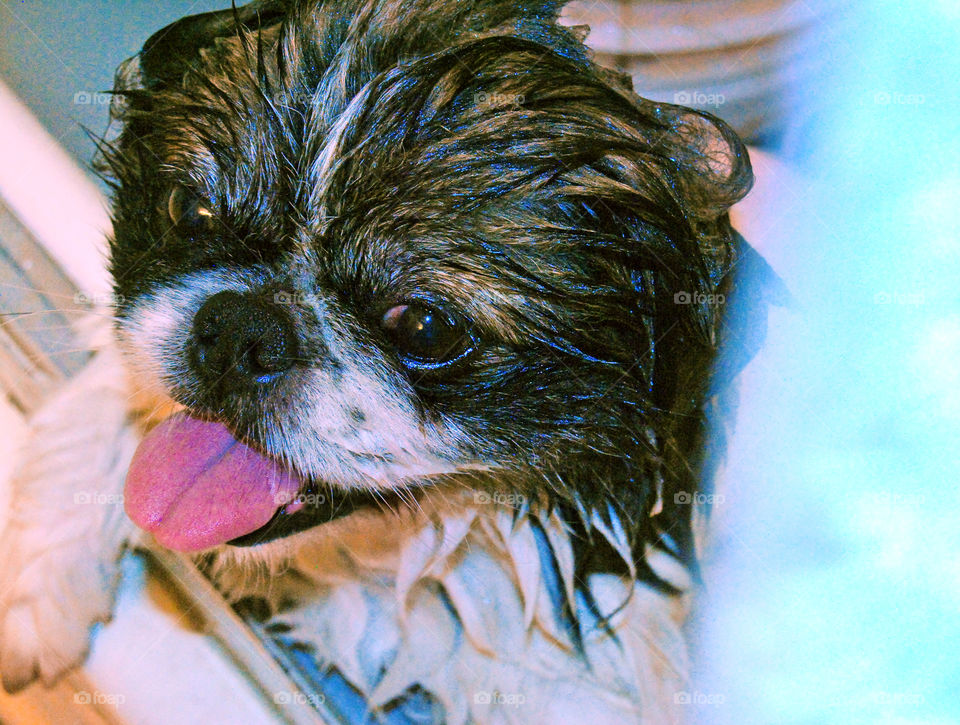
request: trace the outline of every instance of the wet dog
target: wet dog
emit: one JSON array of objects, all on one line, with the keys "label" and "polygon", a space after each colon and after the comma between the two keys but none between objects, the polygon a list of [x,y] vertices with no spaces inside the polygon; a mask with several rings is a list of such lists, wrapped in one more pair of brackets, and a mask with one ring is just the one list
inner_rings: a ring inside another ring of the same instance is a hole
[{"label": "wet dog", "polygon": [[[687,669],[683,624],[696,565],[695,498],[712,465],[706,438],[710,397],[749,351],[728,345],[723,304],[735,289],[732,270],[751,253],[729,224],[728,208],[748,191],[752,177],[745,150],[730,128],[707,114],[638,98],[623,77],[593,64],[578,31],[556,23],[562,2],[482,0],[267,1],[183,19],[155,34],[119,72],[113,112],[123,129],[103,150],[114,193],[110,267],[116,287],[115,343],[41,413],[16,486],[25,488],[3,545],[13,561],[0,607],[4,630],[0,661],[7,687],[54,676],[83,656],[90,622],[108,616],[117,554],[132,534],[126,518],[94,507],[62,507],[53,542],[30,505],[61,487],[121,491],[128,517],[167,548],[202,553],[212,575],[233,598],[261,596],[297,636],[379,708],[418,688],[429,693],[445,721],[681,722]],[[296,597],[279,584],[266,594],[237,572],[254,563],[299,574]],[[46,629],[53,599],[79,602],[52,637]],[[132,414],[124,368],[141,402]],[[66,577],[65,564],[96,575]]]}]

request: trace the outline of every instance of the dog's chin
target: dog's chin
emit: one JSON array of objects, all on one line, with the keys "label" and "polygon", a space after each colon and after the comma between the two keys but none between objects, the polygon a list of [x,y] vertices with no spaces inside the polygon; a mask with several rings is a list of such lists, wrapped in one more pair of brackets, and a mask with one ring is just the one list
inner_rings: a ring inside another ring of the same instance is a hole
[{"label": "dog's chin", "polygon": [[244,547],[255,547],[294,537],[300,534],[323,535],[337,528],[335,524],[351,519],[355,521],[382,514],[394,513],[411,504],[415,494],[411,488],[389,491],[374,491],[358,490],[341,493],[335,496],[316,493],[318,486],[311,485],[295,499],[294,504],[281,507],[266,524],[255,530],[226,542],[227,546]]},{"label": "dog's chin", "polygon": [[201,554],[212,555],[221,561],[231,561],[242,564],[280,563],[296,556],[298,551],[307,550],[334,542],[348,546],[359,537],[366,540],[372,537],[390,541],[400,529],[405,530],[411,521],[425,515],[418,506],[407,503],[394,507],[379,505],[364,505],[324,522],[312,522],[297,530],[287,529],[275,529],[264,535],[255,532],[212,548]]}]

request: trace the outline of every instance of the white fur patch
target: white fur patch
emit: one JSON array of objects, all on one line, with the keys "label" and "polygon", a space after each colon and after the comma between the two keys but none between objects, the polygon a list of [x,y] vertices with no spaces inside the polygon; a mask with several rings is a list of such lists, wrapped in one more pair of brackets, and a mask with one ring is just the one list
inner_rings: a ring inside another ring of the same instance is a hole
[{"label": "white fur patch", "polygon": [[[475,504],[468,492],[424,497],[422,510],[356,515],[285,543],[283,555],[272,549],[269,585],[264,587],[262,563],[251,570],[234,550],[222,549],[211,565],[211,574],[230,597],[258,596],[298,603],[270,621],[289,625],[289,638],[312,647],[317,661],[331,663],[369,699],[372,707],[381,706],[418,684],[442,703],[446,723],[586,723],[673,725],[687,721],[682,696],[689,688],[689,662],[683,629],[690,596],[668,596],[616,575],[593,575],[588,582],[602,613],[618,612],[610,621],[616,640],[599,628],[586,627],[583,645],[589,665],[577,655],[548,593],[530,516],[515,522],[511,513],[495,506]],[[563,589],[573,598],[573,568],[567,564],[570,542],[566,527],[555,515],[536,516],[557,556]],[[672,568],[663,552],[651,554],[651,565],[661,574]],[[691,581],[686,574],[670,578],[687,590]],[[580,610],[578,617],[588,622],[591,615]]]},{"label": "white fur patch", "polygon": [[47,684],[83,659],[87,650],[91,624],[109,619],[119,572],[119,554],[136,529],[123,512],[123,483],[140,434],[131,423],[131,398],[117,353],[109,348],[98,353],[83,371],[48,399],[32,416],[30,437],[20,453],[12,482],[13,498],[10,520],[0,536],[0,668],[5,686],[18,689],[39,675]]}]

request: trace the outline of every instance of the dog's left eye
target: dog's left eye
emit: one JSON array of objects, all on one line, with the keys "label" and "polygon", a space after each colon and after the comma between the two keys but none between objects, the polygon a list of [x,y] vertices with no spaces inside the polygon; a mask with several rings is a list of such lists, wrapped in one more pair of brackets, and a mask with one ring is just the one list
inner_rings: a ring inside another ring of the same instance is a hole
[{"label": "dog's left eye", "polygon": [[435,367],[452,363],[468,354],[473,346],[473,339],[466,324],[443,311],[418,302],[391,307],[382,317],[381,326],[408,363],[415,367]]},{"label": "dog's left eye", "polygon": [[211,230],[214,223],[214,216],[208,203],[185,187],[176,185],[170,192],[167,204],[167,212],[171,221],[181,230],[188,233],[198,233]]}]

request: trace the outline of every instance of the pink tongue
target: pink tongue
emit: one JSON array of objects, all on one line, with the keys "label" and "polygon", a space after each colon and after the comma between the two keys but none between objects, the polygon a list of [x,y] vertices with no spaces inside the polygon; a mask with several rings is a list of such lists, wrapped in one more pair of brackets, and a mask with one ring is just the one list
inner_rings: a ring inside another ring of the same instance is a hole
[{"label": "pink tongue", "polygon": [[125,490],[125,510],[139,527],[151,532],[163,546],[182,551],[197,551],[223,543],[256,530],[268,522],[280,507],[293,500],[302,484],[296,474],[237,440],[224,425],[200,420],[184,415],[175,415],[160,424],[147,435],[136,451],[127,476]]}]

